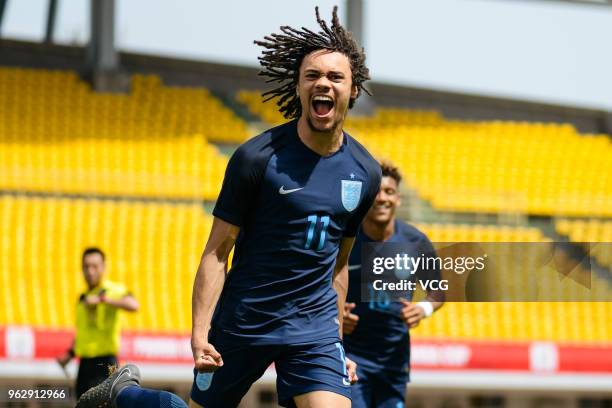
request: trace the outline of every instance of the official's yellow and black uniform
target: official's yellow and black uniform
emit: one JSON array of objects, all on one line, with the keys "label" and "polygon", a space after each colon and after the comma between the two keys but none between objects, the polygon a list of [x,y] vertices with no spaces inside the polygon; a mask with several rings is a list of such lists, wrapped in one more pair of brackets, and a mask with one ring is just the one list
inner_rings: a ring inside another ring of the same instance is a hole
[{"label": "official's yellow and black uniform", "polygon": [[76,383],[77,398],[90,388],[97,385],[106,379],[109,373],[108,366],[117,364],[117,357],[120,345],[120,309],[102,302],[92,307],[85,305],[85,297],[91,295],[101,295],[106,299],[120,299],[129,294],[128,290],[124,285],[105,280],[100,285],[81,294],[76,309],[76,332],[74,353],[81,358]]}]

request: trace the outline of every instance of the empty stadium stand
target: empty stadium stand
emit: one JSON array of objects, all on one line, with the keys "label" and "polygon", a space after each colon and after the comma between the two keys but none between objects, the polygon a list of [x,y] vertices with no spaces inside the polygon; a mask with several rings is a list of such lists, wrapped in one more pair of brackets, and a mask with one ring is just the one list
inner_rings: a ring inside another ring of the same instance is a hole
[{"label": "empty stadium stand", "polygon": [[612,216],[612,183],[608,176],[612,167],[612,144],[606,135],[580,136],[570,126],[503,123],[483,123],[471,125],[432,127],[413,126],[363,133],[356,129],[355,133],[365,145],[380,156],[390,158],[400,166],[409,186],[413,187],[421,197],[429,201],[435,208],[446,211],[495,213],[500,212],[523,213],[535,215]]},{"label": "empty stadium stand", "polygon": [[210,142],[217,140],[240,142],[246,138],[246,125],[218,100],[205,90],[162,86],[158,77],[135,75],[132,79],[132,88],[129,94],[96,94],[72,72],[60,71],[0,68],[0,184],[1,189],[11,190],[65,193],[91,195],[216,199],[227,160]]}]

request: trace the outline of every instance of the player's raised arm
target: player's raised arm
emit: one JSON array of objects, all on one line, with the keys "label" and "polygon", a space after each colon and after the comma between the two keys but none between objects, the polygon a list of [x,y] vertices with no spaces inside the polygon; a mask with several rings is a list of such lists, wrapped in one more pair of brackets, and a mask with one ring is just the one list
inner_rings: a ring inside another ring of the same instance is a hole
[{"label": "player's raised arm", "polygon": [[213,223],[210,235],[203,253],[194,282],[192,298],[192,333],[191,344],[196,368],[200,371],[213,371],[222,365],[222,360],[220,355],[208,341],[208,334],[213,313],[223,287],[230,252],[233,247],[239,232],[239,227],[215,217]]}]

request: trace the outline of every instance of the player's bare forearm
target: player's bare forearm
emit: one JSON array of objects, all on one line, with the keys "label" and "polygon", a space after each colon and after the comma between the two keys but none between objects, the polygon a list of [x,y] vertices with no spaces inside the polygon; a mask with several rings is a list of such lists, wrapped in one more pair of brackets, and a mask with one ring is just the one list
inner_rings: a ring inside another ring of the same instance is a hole
[{"label": "player's bare forearm", "polygon": [[337,271],[334,271],[335,276],[333,282],[333,286],[337,294],[338,319],[340,330],[340,337],[342,338],[343,331],[342,330],[343,325],[344,307],[346,301],[346,297],[348,292],[348,264],[346,264]]},{"label": "player's bare forearm", "polygon": [[200,263],[194,282],[192,297],[192,334],[204,336],[208,333],[213,312],[223,287],[224,281],[226,264],[221,261],[214,253],[202,255]]},{"label": "player's bare forearm", "polygon": [[355,240],[353,236],[352,238],[345,238],[341,241],[334,270],[333,282],[333,286],[337,294],[337,301],[339,330],[340,336],[342,339],[342,333],[344,310],[344,306],[348,290],[348,284],[349,280],[348,267],[349,256]]},{"label": "player's bare forearm", "polygon": [[194,282],[192,297],[192,338],[206,339],[210,328],[213,312],[223,288],[229,255],[238,235],[239,227],[232,225],[215,217],[210,235],[202,256]]}]

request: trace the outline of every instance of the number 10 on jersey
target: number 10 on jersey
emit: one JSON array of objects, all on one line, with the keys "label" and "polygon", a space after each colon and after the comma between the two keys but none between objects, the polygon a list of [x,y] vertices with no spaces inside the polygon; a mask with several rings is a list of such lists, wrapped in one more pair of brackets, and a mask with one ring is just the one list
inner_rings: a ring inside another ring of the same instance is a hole
[{"label": "number 10 on jersey", "polygon": [[311,215],[307,217],[308,227],[306,241],[305,245],[305,249],[310,249],[313,243],[315,232],[315,227],[319,222],[322,226],[318,241],[317,251],[322,249],[324,245],[326,237],[326,231],[330,221],[330,216],[321,216],[320,218],[316,215]]}]

